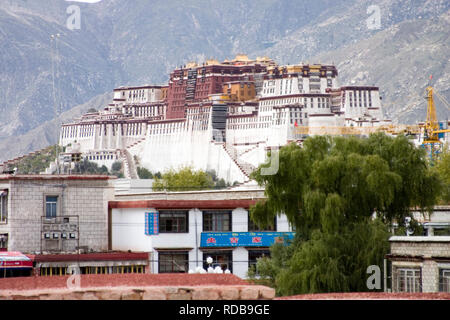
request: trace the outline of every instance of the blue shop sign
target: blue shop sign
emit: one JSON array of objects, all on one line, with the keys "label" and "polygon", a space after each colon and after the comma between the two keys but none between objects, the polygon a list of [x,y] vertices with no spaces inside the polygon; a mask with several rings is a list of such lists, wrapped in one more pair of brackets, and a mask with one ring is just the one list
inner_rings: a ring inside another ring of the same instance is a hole
[{"label": "blue shop sign", "polygon": [[294,232],[203,232],[201,235],[201,247],[228,247],[232,246],[241,247],[268,247],[275,243],[284,243],[286,242],[294,237]]},{"label": "blue shop sign", "polygon": [[158,235],[159,233],[159,217],[158,212],[145,212],[145,234],[148,235]]}]

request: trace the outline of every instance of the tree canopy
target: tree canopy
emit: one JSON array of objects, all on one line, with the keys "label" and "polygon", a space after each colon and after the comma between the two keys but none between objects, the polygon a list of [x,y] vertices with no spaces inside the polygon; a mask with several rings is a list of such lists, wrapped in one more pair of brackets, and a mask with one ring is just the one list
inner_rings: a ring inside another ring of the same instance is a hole
[{"label": "tree canopy", "polygon": [[156,191],[160,191],[164,190],[171,191],[183,191],[190,190],[211,189],[214,185],[213,180],[209,174],[201,170],[195,171],[190,167],[182,167],[180,170],[176,171],[172,169],[162,174],[161,179],[155,176],[155,180],[153,184],[153,189]]},{"label": "tree canopy", "polygon": [[436,164],[435,169],[442,179],[443,183],[443,187],[441,199],[441,203],[444,204],[450,204],[450,153],[449,146],[445,144],[443,153],[442,153],[440,161]]},{"label": "tree canopy", "polygon": [[[257,264],[261,274],[272,278],[280,294],[290,294],[314,292],[361,291],[365,289],[366,269],[371,264],[380,265],[388,249],[388,226],[395,221],[401,225],[409,214],[412,207],[430,211],[440,193],[441,184],[437,174],[428,168],[424,150],[417,148],[404,136],[393,138],[381,133],[366,138],[317,136],[306,139],[301,147],[293,143],[279,150],[279,171],[273,175],[261,175],[261,169],[269,165],[263,164],[251,175],[259,184],[265,186],[266,199],[251,207],[251,218],[262,227],[269,224],[275,216],[284,213],[296,232],[296,239],[290,248],[276,246],[271,252],[290,250],[289,254],[277,253],[275,257],[286,257],[284,261],[266,259]],[[283,267],[277,267],[272,264],[277,263]]]}]

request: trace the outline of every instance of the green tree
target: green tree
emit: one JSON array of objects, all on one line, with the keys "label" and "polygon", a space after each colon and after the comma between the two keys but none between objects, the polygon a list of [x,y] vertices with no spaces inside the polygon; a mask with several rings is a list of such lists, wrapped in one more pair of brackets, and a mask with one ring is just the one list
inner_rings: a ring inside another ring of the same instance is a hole
[{"label": "green tree", "polygon": [[89,161],[86,157],[83,160],[77,163],[75,163],[75,168],[72,173],[85,174],[99,174],[101,171],[97,163]]},{"label": "green tree", "polygon": [[296,231],[296,238],[289,249],[277,246],[272,249],[272,255],[279,258],[264,259],[257,263],[259,274],[272,280],[279,294],[290,294],[316,292],[357,291],[367,290],[365,269],[370,265],[380,265],[388,249],[389,226],[395,221],[402,225],[406,216],[410,216],[410,207],[418,207],[423,211],[432,209],[440,192],[438,176],[428,168],[424,150],[417,148],[404,136],[392,138],[382,134],[373,134],[369,138],[316,136],[305,140],[302,148],[293,143],[279,150],[279,171],[274,175],[262,175],[260,170],[268,164],[260,166],[251,176],[260,184],[265,186],[266,200],[259,202],[251,208],[251,218],[261,226],[269,225],[276,214],[284,213]]},{"label": "green tree", "polygon": [[450,152],[449,147],[450,146],[446,145],[439,161],[435,167],[436,172],[437,172],[442,180],[443,186],[442,192],[441,195],[441,203],[444,204],[450,204]]},{"label": "green tree", "polygon": [[190,167],[183,167],[178,171],[170,170],[162,174],[162,178],[158,178],[155,174],[155,180],[153,184],[153,189],[157,191],[167,190],[168,191],[178,191],[193,190],[210,189],[215,185],[210,175],[205,172],[201,170],[195,171]]},{"label": "green tree", "polygon": [[225,181],[222,177],[221,179],[220,179],[216,181],[215,180],[214,188],[217,189],[223,189],[228,187],[231,186],[227,183]]},{"label": "green tree", "polygon": [[139,179],[151,179],[153,178],[153,174],[147,169],[142,167],[137,167],[137,173],[139,177]]},{"label": "green tree", "polygon": [[116,161],[112,164],[111,168],[112,172],[119,172],[122,168],[122,162],[120,161]]}]

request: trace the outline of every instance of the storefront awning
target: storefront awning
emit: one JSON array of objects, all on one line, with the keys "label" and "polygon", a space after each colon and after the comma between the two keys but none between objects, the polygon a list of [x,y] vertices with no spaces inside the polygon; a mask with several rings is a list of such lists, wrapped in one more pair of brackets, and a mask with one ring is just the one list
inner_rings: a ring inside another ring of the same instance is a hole
[{"label": "storefront awning", "polygon": [[0,269],[11,268],[31,268],[33,267],[33,263],[31,259],[25,255],[20,252],[0,252]]}]

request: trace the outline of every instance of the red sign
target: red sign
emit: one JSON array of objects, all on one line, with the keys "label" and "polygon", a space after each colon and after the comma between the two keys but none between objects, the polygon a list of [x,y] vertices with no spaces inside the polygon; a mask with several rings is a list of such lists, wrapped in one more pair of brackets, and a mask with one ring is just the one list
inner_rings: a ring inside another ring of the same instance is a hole
[{"label": "red sign", "polygon": [[252,237],[252,243],[262,243],[262,237]]},{"label": "red sign", "polygon": [[207,239],[207,242],[208,244],[213,243],[215,244],[216,243],[216,239],[212,237],[211,237]]},{"label": "red sign", "polygon": [[1,252],[0,255],[0,268],[32,268],[33,264],[32,260],[28,257],[19,252]]},{"label": "red sign", "polygon": [[237,244],[239,239],[240,238],[235,237],[231,237],[233,238],[230,238],[230,243],[235,244]]}]

